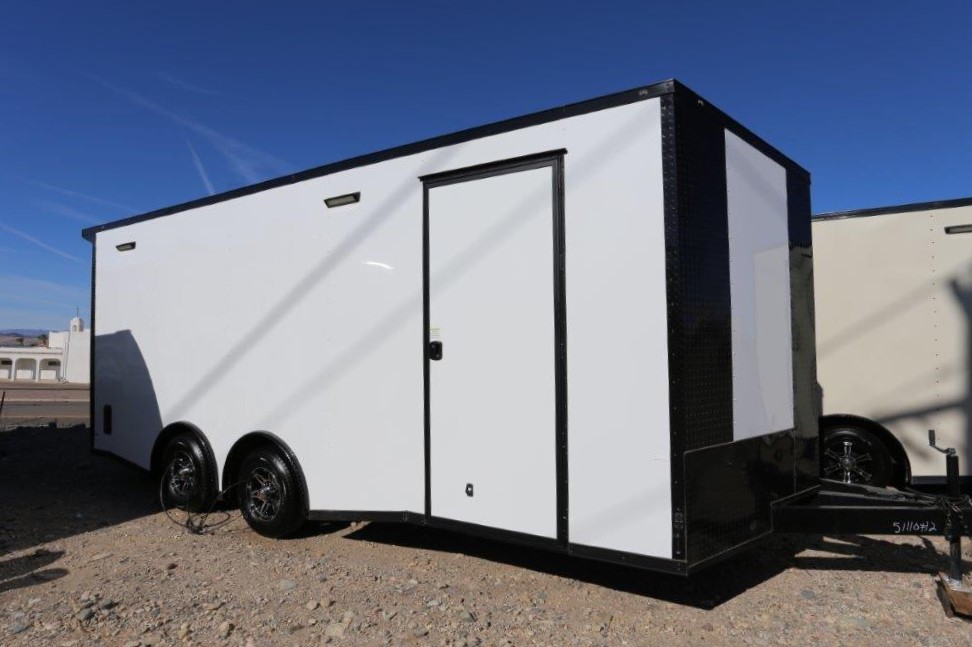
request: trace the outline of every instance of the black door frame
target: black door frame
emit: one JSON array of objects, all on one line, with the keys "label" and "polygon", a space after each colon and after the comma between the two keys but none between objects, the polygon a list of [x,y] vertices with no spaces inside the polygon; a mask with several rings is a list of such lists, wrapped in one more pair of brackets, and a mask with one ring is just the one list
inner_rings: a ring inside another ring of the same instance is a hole
[{"label": "black door frame", "polygon": [[[554,296],[555,380],[555,464],[557,517],[556,544],[564,546],[568,543],[567,407],[565,255],[564,190],[564,157],[567,151],[561,149],[437,173],[419,178],[423,183],[423,341],[425,494],[425,521],[436,525],[463,528],[476,525],[433,517],[431,506],[431,431],[430,408],[430,289],[429,256],[429,191],[433,188],[529,170],[552,167],[553,285]],[[503,538],[536,543],[548,543],[552,540],[501,529],[492,529],[488,534]],[[477,525],[477,529],[481,535],[486,528]]]}]

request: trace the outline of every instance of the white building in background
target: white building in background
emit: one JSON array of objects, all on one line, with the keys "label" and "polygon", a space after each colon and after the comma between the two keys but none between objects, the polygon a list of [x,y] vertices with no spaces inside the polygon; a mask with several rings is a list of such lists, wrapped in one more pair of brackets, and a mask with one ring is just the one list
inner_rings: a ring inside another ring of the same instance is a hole
[{"label": "white building in background", "polygon": [[63,381],[77,383],[89,383],[90,348],[91,344],[90,331],[84,328],[84,322],[78,317],[71,319],[69,331],[49,332],[47,347],[0,347],[0,380],[47,381]]}]

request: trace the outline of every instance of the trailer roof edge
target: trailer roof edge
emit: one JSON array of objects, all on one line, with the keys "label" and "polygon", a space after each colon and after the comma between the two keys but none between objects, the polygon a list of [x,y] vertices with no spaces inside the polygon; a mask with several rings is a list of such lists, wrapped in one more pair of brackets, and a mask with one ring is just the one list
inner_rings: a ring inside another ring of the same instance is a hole
[{"label": "trailer roof edge", "polygon": [[557,120],[650,99],[677,92],[686,92],[714,111],[717,116],[739,134],[778,161],[809,176],[807,171],[720,110],[710,104],[682,83],[673,78],[623,91],[462,130],[334,162],[212,195],[83,229],[81,233],[83,238],[93,243],[97,233],[202,207],[354,168],[447,146]]},{"label": "trailer roof edge", "polygon": [[929,210],[934,209],[942,209],[972,206],[972,196],[967,197],[933,201],[911,203],[853,210],[827,212],[819,214],[813,216],[813,221],[826,221],[860,217],[864,217]]}]

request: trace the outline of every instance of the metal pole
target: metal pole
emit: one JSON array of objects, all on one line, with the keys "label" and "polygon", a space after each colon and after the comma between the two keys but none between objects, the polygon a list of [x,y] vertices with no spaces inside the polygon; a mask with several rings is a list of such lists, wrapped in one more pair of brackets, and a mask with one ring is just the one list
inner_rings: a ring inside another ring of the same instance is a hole
[{"label": "metal pole", "polygon": [[963,578],[961,550],[962,524],[961,513],[953,509],[954,502],[961,494],[958,457],[954,450],[950,449],[946,457],[946,470],[948,493],[951,500],[947,514],[951,517],[950,530],[948,538],[949,542],[949,577],[953,582],[961,583]]},{"label": "metal pole", "polygon": [[946,472],[949,497],[959,497],[962,495],[959,477],[959,463],[957,453],[949,453],[946,457]]}]

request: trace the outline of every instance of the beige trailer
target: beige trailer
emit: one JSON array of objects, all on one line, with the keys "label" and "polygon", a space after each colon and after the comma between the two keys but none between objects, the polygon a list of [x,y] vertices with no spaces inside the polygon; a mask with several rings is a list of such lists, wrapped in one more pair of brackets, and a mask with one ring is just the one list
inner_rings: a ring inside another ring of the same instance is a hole
[{"label": "beige trailer", "polygon": [[972,468],[972,383],[969,372],[972,367],[972,198],[824,214],[813,219],[818,377],[823,393],[823,414],[821,427],[823,476],[851,482],[869,482],[875,484],[931,483],[944,481],[942,457],[928,445],[928,429],[936,429],[940,446],[957,448],[964,475]]}]

